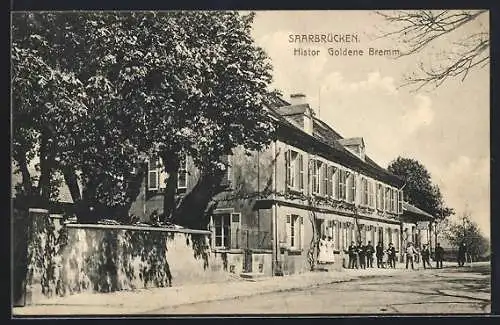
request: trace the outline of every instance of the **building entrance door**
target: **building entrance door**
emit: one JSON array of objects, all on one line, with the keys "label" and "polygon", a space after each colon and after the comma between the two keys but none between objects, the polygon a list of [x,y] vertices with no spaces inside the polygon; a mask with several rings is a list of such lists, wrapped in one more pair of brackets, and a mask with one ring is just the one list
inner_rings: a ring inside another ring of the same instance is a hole
[{"label": "building entrance door", "polygon": [[381,245],[384,247],[385,247],[384,244],[384,236],[383,229],[384,228],[380,227],[378,229],[378,242],[383,244]]}]

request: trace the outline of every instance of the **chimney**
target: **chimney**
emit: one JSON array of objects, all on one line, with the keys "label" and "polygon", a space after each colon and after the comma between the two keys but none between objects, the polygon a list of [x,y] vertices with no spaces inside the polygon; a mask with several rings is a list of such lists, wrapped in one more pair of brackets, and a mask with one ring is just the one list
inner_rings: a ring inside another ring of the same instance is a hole
[{"label": "chimney", "polygon": [[306,101],[306,95],[305,95],[301,93],[295,93],[297,94],[292,94],[290,95],[290,99],[291,105],[306,105],[303,112],[303,120],[301,123],[303,127],[304,132],[305,132],[312,135],[313,133],[313,114],[312,110],[309,105]]},{"label": "chimney", "polygon": [[306,95],[305,95],[301,93],[290,94],[290,99],[291,105],[297,105],[306,104]]}]

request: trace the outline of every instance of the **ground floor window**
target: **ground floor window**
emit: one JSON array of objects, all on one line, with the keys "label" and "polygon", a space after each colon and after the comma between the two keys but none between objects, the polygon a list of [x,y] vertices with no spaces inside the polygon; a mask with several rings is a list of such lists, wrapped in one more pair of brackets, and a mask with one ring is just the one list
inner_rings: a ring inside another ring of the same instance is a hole
[{"label": "ground floor window", "polygon": [[231,239],[230,232],[231,228],[230,213],[226,214],[217,214],[213,215],[213,219],[215,238],[215,248],[230,248],[230,237]]},{"label": "ground floor window", "polygon": [[303,217],[298,215],[292,214],[286,216],[286,237],[285,241],[290,248],[294,249],[298,249],[302,248],[302,244],[303,230],[304,227],[303,222]]}]

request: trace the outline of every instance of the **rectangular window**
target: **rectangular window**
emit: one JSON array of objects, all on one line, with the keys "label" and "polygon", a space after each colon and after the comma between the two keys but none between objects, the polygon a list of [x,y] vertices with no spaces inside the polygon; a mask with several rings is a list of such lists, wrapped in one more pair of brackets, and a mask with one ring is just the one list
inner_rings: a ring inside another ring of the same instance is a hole
[{"label": "rectangular window", "polygon": [[187,162],[186,155],[182,154],[180,158],[178,176],[178,181],[177,185],[178,189],[183,189],[187,188]]},{"label": "rectangular window", "polygon": [[386,198],[385,187],[382,185],[380,186],[381,190],[381,210],[384,210],[386,206]]},{"label": "rectangular window", "polygon": [[356,178],[354,173],[353,172],[349,172],[347,179],[347,200],[349,203],[353,203],[355,199],[356,195]]},{"label": "rectangular window", "polygon": [[361,204],[366,206],[367,204],[368,206],[369,194],[368,185],[368,181],[366,178],[362,178],[362,193]]},{"label": "rectangular window", "polygon": [[345,200],[346,198],[346,180],[347,172],[344,170],[340,169],[339,172],[339,180],[338,185],[339,183],[338,190],[339,195],[338,198],[340,200]]},{"label": "rectangular window", "polygon": [[286,241],[289,247],[295,249],[301,249],[301,240],[303,225],[303,220],[301,216],[295,215],[286,215],[286,227],[287,239]]},{"label": "rectangular window", "polygon": [[328,186],[329,182],[328,175],[328,168],[327,164],[323,163],[322,164],[322,186],[321,193],[323,196],[327,196],[328,194]]},{"label": "rectangular window", "polygon": [[157,190],[159,187],[159,160],[156,158],[150,158],[148,162],[148,189],[151,190]]},{"label": "rectangular window", "polygon": [[316,160],[313,160],[312,165],[313,170],[312,171],[312,190],[313,194],[319,194],[320,192],[320,178],[319,180],[320,175],[319,174],[320,162]]},{"label": "rectangular window", "polygon": [[334,182],[333,178],[334,172],[334,167],[330,166],[328,166],[327,169],[327,176],[326,174],[327,190],[326,195],[330,197],[334,196],[333,195],[333,186]]},{"label": "rectangular window", "polygon": [[230,214],[214,214],[213,217],[214,226],[215,240],[215,248],[230,248],[230,240],[231,236],[230,231],[231,227]]},{"label": "rectangular window", "polygon": [[340,169],[335,167],[331,167],[333,168],[332,183],[332,191],[333,196],[335,199],[339,199],[339,182],[340,176],[339,178]]},{"label": "rectangular window", "polygon": [[298,167],[299,171],[298,176],[299,189],[302,190],[304,189],[304,158],[302,154],[299,154],[298,157]]},{"label": "rectangular window", "polygon": [[368,194],[369,200],[368,205],[373,208],[375,208],[375,184],[373,181],[369,180],[368,183]]}]

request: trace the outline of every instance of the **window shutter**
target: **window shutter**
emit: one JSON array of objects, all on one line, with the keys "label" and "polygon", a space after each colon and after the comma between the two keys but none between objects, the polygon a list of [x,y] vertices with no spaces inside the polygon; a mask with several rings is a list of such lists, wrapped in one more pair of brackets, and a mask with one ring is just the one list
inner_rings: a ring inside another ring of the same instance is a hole
[{"label": "window shutter", "polygon": [[209,227],[210,232],[211,230],[211,238],[210,240],[212,249],[213,248],[215,248],[215,230],[213,216],[210,216]]},{"label": "window shutter", "polygon": [[299,178],[298,176],[299,188],[300,190],[304,190],[304,185],[305,181],[304,176],[304,158],[303,154],[299,154],[298,156],[299,162]]},{"label": "window shutter", "polygon": [[288,149],[285,153],[285,164],[286,170],[285,181],[286,187],[287,189],[290,185],[291,175],[291,161],[290,157],[291,153]]},{"label": "window shutter", "polygon": [[233,248],[240,248],[241,234],[241,226],[240,228],[241,222],[241,214],[239,213],[233,213],[231,214],[231,218],[230,243],[230,247]]},{"label": "window shutter", "polygon": [[286,243],[287,241],[287,225],[286,220],[288,216],[279,218],[279,227],[278,229],[280,237],[279,240],[280,243]]},{"label": "window shutter", "polygon": [[300,219],[300,230],[299,234],[300,238],[300,247],[302,250],[305,246],[304,245],[304,227],[305,229],[304,222],[304,217],[301,216]]},{"label": "window shutter", "polygon": [[399,190],[398,195],[398,214],[402,214],[403,212],[403,191],[401,190]]},{"label": "window shutter", "polygon": [[339,169],[335,167],[332,167],[333,169],[332,193],[334,198],[337,199],[339,198]]},{"label": "window shutter", "polygon": [[286,218],[286,239],[285,241],[288,245],[288,247],[291,243],[291,224],[293,221],[291,217],[291,215],[287,215]]}]

